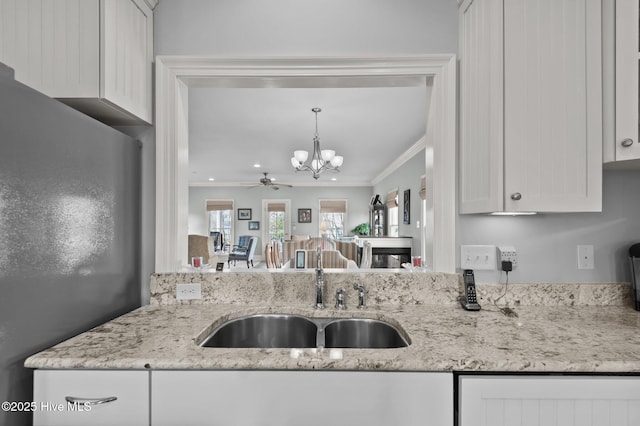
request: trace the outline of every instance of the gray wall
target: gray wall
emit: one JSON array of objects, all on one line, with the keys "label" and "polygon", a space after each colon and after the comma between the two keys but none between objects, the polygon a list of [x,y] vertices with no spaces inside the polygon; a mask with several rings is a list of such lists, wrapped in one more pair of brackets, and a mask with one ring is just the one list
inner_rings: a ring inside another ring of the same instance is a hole
[{"label": "gray wall", "polygon": [[[604,282],[629,280],[629,270],[627,250],[632,243],[640,241],[640,198],[637,193],[640,186],[640,170],[634,171],[605,171],[603,186],[603,211],[599,213],[572,213],[509,217],[481,215],[459,215],[459,236],[461,244],[513,245],[518,251],[518,266],[509,276],[509,282]],[[577,248],[578,244],[594,245],[595,257],[595,270],[577,270]],[[501,274],[497,271],[476,271],[476,282],[498,282]]]},{"label": "gray wall", "polygon": [[[1,401],[30,401],[32,397],[32,371],[23,367],[24,359],[32,354],[140,306],[139,266],[140,244],[139,188],[140,148],[136,141],[58,102],[15,82],[0,72],[0,395]],[[30,413],[7,413],[0,410],[0,425],[31,425]]]},{"label": "gray wall", "polygon": [[390,55],[416,53],[455,53],[457,49],[457,8],[455,0],[326,0],[319,2],[288,0],[243,0],[171,0],[160,1],[155,11],[155,54],[253,56],[271,55],[292,56]]},{"label": "gray wall", "polygon": [[[457,6],[454,0],[373,1],[357,0],[352,1],[332,0],[315,3],[279,0],[269,1],[176,0],[160,2],[155,12],[155,54],[188,55],[268,56],[287,56],[396,55],[416,53],[457,53]],[[468,215],[458,216],[457,239],[462,244],[512,244],[520,251],[520,267],[509,276],[518,282],[561,281],[612,281],[624,279],[626,272],[620,252],[629,241],[638,239],[638,201],[632,189],[638,187],[638,172],[605,172],[604,213],[544,215],[526,218],[502,218]],[[596,251],[596,269],[590,272],[576,271],[574,254],[576,242],[585,238],[584,244],[594,243]],[[500,276],[496,273],[478,273],[479,281],[497,282]],[[153,262],[153,252],[145,252],[143,256]],[[145,192],[154,190],[154,186],[145,186]],[[145,151],[144,156],[154,155],[151,151]],[[151,216],[145,216],[145,220],[152,220]],[[147,181],[155,180],[152,174]]]},{"label": "gray wall", "polygon": [[[368,206],[372,193],[371,187],[304,187],[282,188],[276,192],[270,188],[226,187],[189,187],[189,233],[207,235],[208,218],[205,205],[207,199],[234,199],[235,238],[236,242],[239,235],[253,235],[261,237],[264,226],[261,215],[263,199],[291,199],[292,234],[318,236],[318,211],[320,199],[347,199],[347,220],[345,228],[346,234],[350,234],[350,230],[360,223],[368,221]],[[244,220],[237,221],[237,208],[252,208],[252,220],[261,222],[259,231],[248,231],[248,221]],[[312,222],[308,224],[297,223],[297,214],[298,208],[312,208]],[[261,255],[264,242],[260,239],[260,244],[255,253]]]},{"label": "gray wall", "polygon": [[[399,205],[399,236],[413,237],[412,244],[412,255],[421,255],[421,230],[417,226],[418,220],[422,226],[421,213],[421,201],[419,196],[420,182],[421,176],[425,174],[425,150],[423,149],[408,160],[400,167],[380,182],[374,186],[374,194],[380,194],[382,200],[385,200],[386,194],[390,191],[396,189],[399,191],[398,201]],[[403,224],[403,209],[404,191],[410,189],[410,224]]]},{"label": "gray wall", "polygon": [[[293,0],[247,1],[223,0],[161,0],[154,11],[154,55],[288,56],[376,56],[457,52],[457,7],[455,0],[400,0],[391,2],[386,0],[328,0],[314,3]],[[143,302],[148,303],[149,275],[154,272],[155,258],[155,144],[154,128],[142,133],[133,131],[143,143],[142,160],[142,255],[141,266]]]}]

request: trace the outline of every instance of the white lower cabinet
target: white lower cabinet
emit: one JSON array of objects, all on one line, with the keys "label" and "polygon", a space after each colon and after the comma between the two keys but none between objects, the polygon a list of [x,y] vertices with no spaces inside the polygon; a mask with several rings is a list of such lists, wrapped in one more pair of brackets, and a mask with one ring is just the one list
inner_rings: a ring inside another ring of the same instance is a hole
[{"label": "white lower cabinet", "polygon": [[342,425],[359,426],[394,425],[453,426],[453,374],[447,373],[387,372],[303,371],[152,371],[151,376],[151,422],[154,426],[165,425],[250,425],[275,426],[300,425],[311,426]]},{"label": "white lower cabinet", "polygon": [[34,375],[34,397],[33,422],[34,426],[72,426],[77,425],[90,426],[125,425],[130,426],[149,425],[149,371],[93,370],[35,370]]},{"label": "white lower cabinet", "polygon": [[459,426],[562,426],[566,425],[595,426],[640,426],[640,377],[552,376],[459,376]]}]

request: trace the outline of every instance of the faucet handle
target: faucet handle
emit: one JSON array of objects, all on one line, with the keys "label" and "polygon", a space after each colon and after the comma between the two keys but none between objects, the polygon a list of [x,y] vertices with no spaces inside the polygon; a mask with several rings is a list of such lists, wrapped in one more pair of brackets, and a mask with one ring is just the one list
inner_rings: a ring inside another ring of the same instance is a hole
[{"label": "faucet handle", "polygon": [[366,308],[365,297],[365,290],[364,286],[356,282],[353,286],[354,289],[358,291],[358,308],[360,309],[364,309]]},{"label": "faucet handle", "polygon": [[345,300],[345,290],[343,289],[338,289],[336,293],[336,306],[335,304],[336,309],[342,310],[346,309]]}]

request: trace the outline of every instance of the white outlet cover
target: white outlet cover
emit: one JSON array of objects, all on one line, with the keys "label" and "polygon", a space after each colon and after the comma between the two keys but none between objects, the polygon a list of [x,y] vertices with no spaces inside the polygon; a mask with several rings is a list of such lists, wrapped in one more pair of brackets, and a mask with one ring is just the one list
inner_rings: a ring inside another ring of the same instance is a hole
[{"label": "white outlet cover", "polygon": [[201,291],[201,283],[185,283],[181,284],[176,284],[176,300],[193,300],[202,298]]},{"label": "white outlet cover", "polygon": [[577,245],[577,253],[578,269],[594,269],[594,245]]},{"label": "white outlet cover", "polygon": [[498,246],[497,262],[497,266],[500,271],[502,267],[502,261],[512,261],[512,269],[516,269],[518,262],[518,257],[516,248],[513,246],[508,246]]}]

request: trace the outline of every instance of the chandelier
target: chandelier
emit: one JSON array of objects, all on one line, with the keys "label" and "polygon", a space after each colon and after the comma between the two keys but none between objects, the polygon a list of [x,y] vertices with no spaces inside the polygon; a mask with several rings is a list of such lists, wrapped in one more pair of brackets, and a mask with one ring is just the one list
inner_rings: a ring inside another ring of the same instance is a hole
[{"label": "chandelier", "polygon": [[306,163],[308,156],[308,151],[302,150],[298,150],[294,151],[294,155],[291,159],[291,162],[296,171],[301,171],[303,170],[312,172],[314,179],[318,179],[320,174],[326,170],[331,170],[339,172],[339,168],[343,162],[343,157],[335,155],[335,150],[320,150],[320,144],[318,132],[318,114],[322,110],[316,107],[311,109],[315,114],[316,125],[315,130],[315,135],[313,139],[313,153],[310,162]]}]

